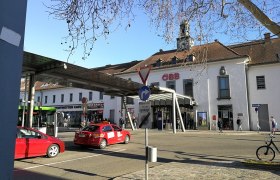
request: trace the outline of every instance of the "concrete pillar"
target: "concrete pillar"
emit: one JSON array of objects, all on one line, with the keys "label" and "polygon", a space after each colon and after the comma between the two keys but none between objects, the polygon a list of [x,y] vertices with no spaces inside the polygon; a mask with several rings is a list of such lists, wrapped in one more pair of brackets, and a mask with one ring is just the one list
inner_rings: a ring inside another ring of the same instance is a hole
[{"label": "concrete pillar", "polygon": [[18,119],[18,109],[20,93],[20,82],[22,70],[24,36],[26,12],[27,4],[27,0],[1,0],[0,3],[0,69],[0,84],[1,88],[0,99],[0,111],[1,119],[0,117],[1,129],[0,144],[5,146],[5,148],[1,150],[0,157],[0,179],[8,180],[13,179],[14,158],[14,154],[16,133],[16,127]]}]

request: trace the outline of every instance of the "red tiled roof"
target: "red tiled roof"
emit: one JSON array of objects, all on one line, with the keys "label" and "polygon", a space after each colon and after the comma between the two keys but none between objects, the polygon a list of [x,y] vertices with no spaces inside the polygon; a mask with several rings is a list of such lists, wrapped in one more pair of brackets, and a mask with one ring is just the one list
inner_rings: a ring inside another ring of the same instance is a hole
[{"label": "red tiled roof", "polygon": [[245,43],[230,46],[228,47],[232,49],[240,54],[250,56],[251,60],[248,65],[255,65],[259,64],[272,63],[279,62],[280,58],[280,38],[276,38],[278,39],[261,40]]},{"label": "red tiled roof", "polygon": [[[156,62],[160,59],[162,62],[163,66],[158,68],[174,67],[173,66],[183,65],[181,64],[183,63],[190,64],[197,63],[214,62],[212,61],[227,60],[241,57],[243,56],[239,54],[224,45],[218,41],[215,41],[215,42],[198,46],[194,46],[189,50],[179,51],[175,50],[163,51],[156,53],[145,60],[134,66],[125,71],[125,72],[129,72],[137,70],[137,68],[143,67],[146,65],[151,65],[155,66]],[[190,55],[194,55],[195,59],[193,62],[188,61],[188,59]],[[172,64],[172,60],[175,56],[177,59],[177,64]],[[154,69],[156,68],[158,67],[154,67]]]}]

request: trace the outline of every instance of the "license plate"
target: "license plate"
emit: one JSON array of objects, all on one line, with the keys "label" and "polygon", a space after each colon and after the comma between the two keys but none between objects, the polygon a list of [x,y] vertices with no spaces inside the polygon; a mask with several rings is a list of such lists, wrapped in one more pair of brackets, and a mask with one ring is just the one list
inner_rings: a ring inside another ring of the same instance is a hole
[{"label": "license plate", "polygon": [[83,134],[79,134],[79,137],[85,137],[85,135]]}]

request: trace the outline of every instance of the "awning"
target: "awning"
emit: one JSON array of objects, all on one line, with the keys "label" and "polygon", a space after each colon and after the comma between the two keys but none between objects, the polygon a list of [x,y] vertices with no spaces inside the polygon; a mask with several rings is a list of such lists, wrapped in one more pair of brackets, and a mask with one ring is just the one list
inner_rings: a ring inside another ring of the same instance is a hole
[{"label": "awning", "polygon": [[[151,105],[154,106],[172,106],[172,102],[173,94],[174,93],[180,106],[190,107],[191,106],[196,105],[196,103],[191,97],[184,95],[179,94],[174,91],[174,90],[168,88],[153,86],[155,87],[151,87],[151,93],[148,100],[151,101]],[[134,96],[129,96],[129,97],[140,100],[140,99],[139,95],[132,95]]]}]

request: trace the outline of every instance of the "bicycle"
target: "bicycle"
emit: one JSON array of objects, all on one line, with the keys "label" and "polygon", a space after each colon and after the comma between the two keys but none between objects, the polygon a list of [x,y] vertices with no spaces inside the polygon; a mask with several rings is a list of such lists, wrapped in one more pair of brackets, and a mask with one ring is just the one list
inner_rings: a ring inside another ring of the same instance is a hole
[{"label": "bicycle", "polygon": [[[259,160],[268,161],[272,161],[275,157],[275,151],[275,149],[274,151],[275,148],[280,155],[280,152],[276,145],[275,144],[273,140],[273,138],[276,138],[271,134],[269,139],[265,141],[266,145],[260,146],[256,151],[256,155]],[[273,145],[274,149],[272,147]]]}]

